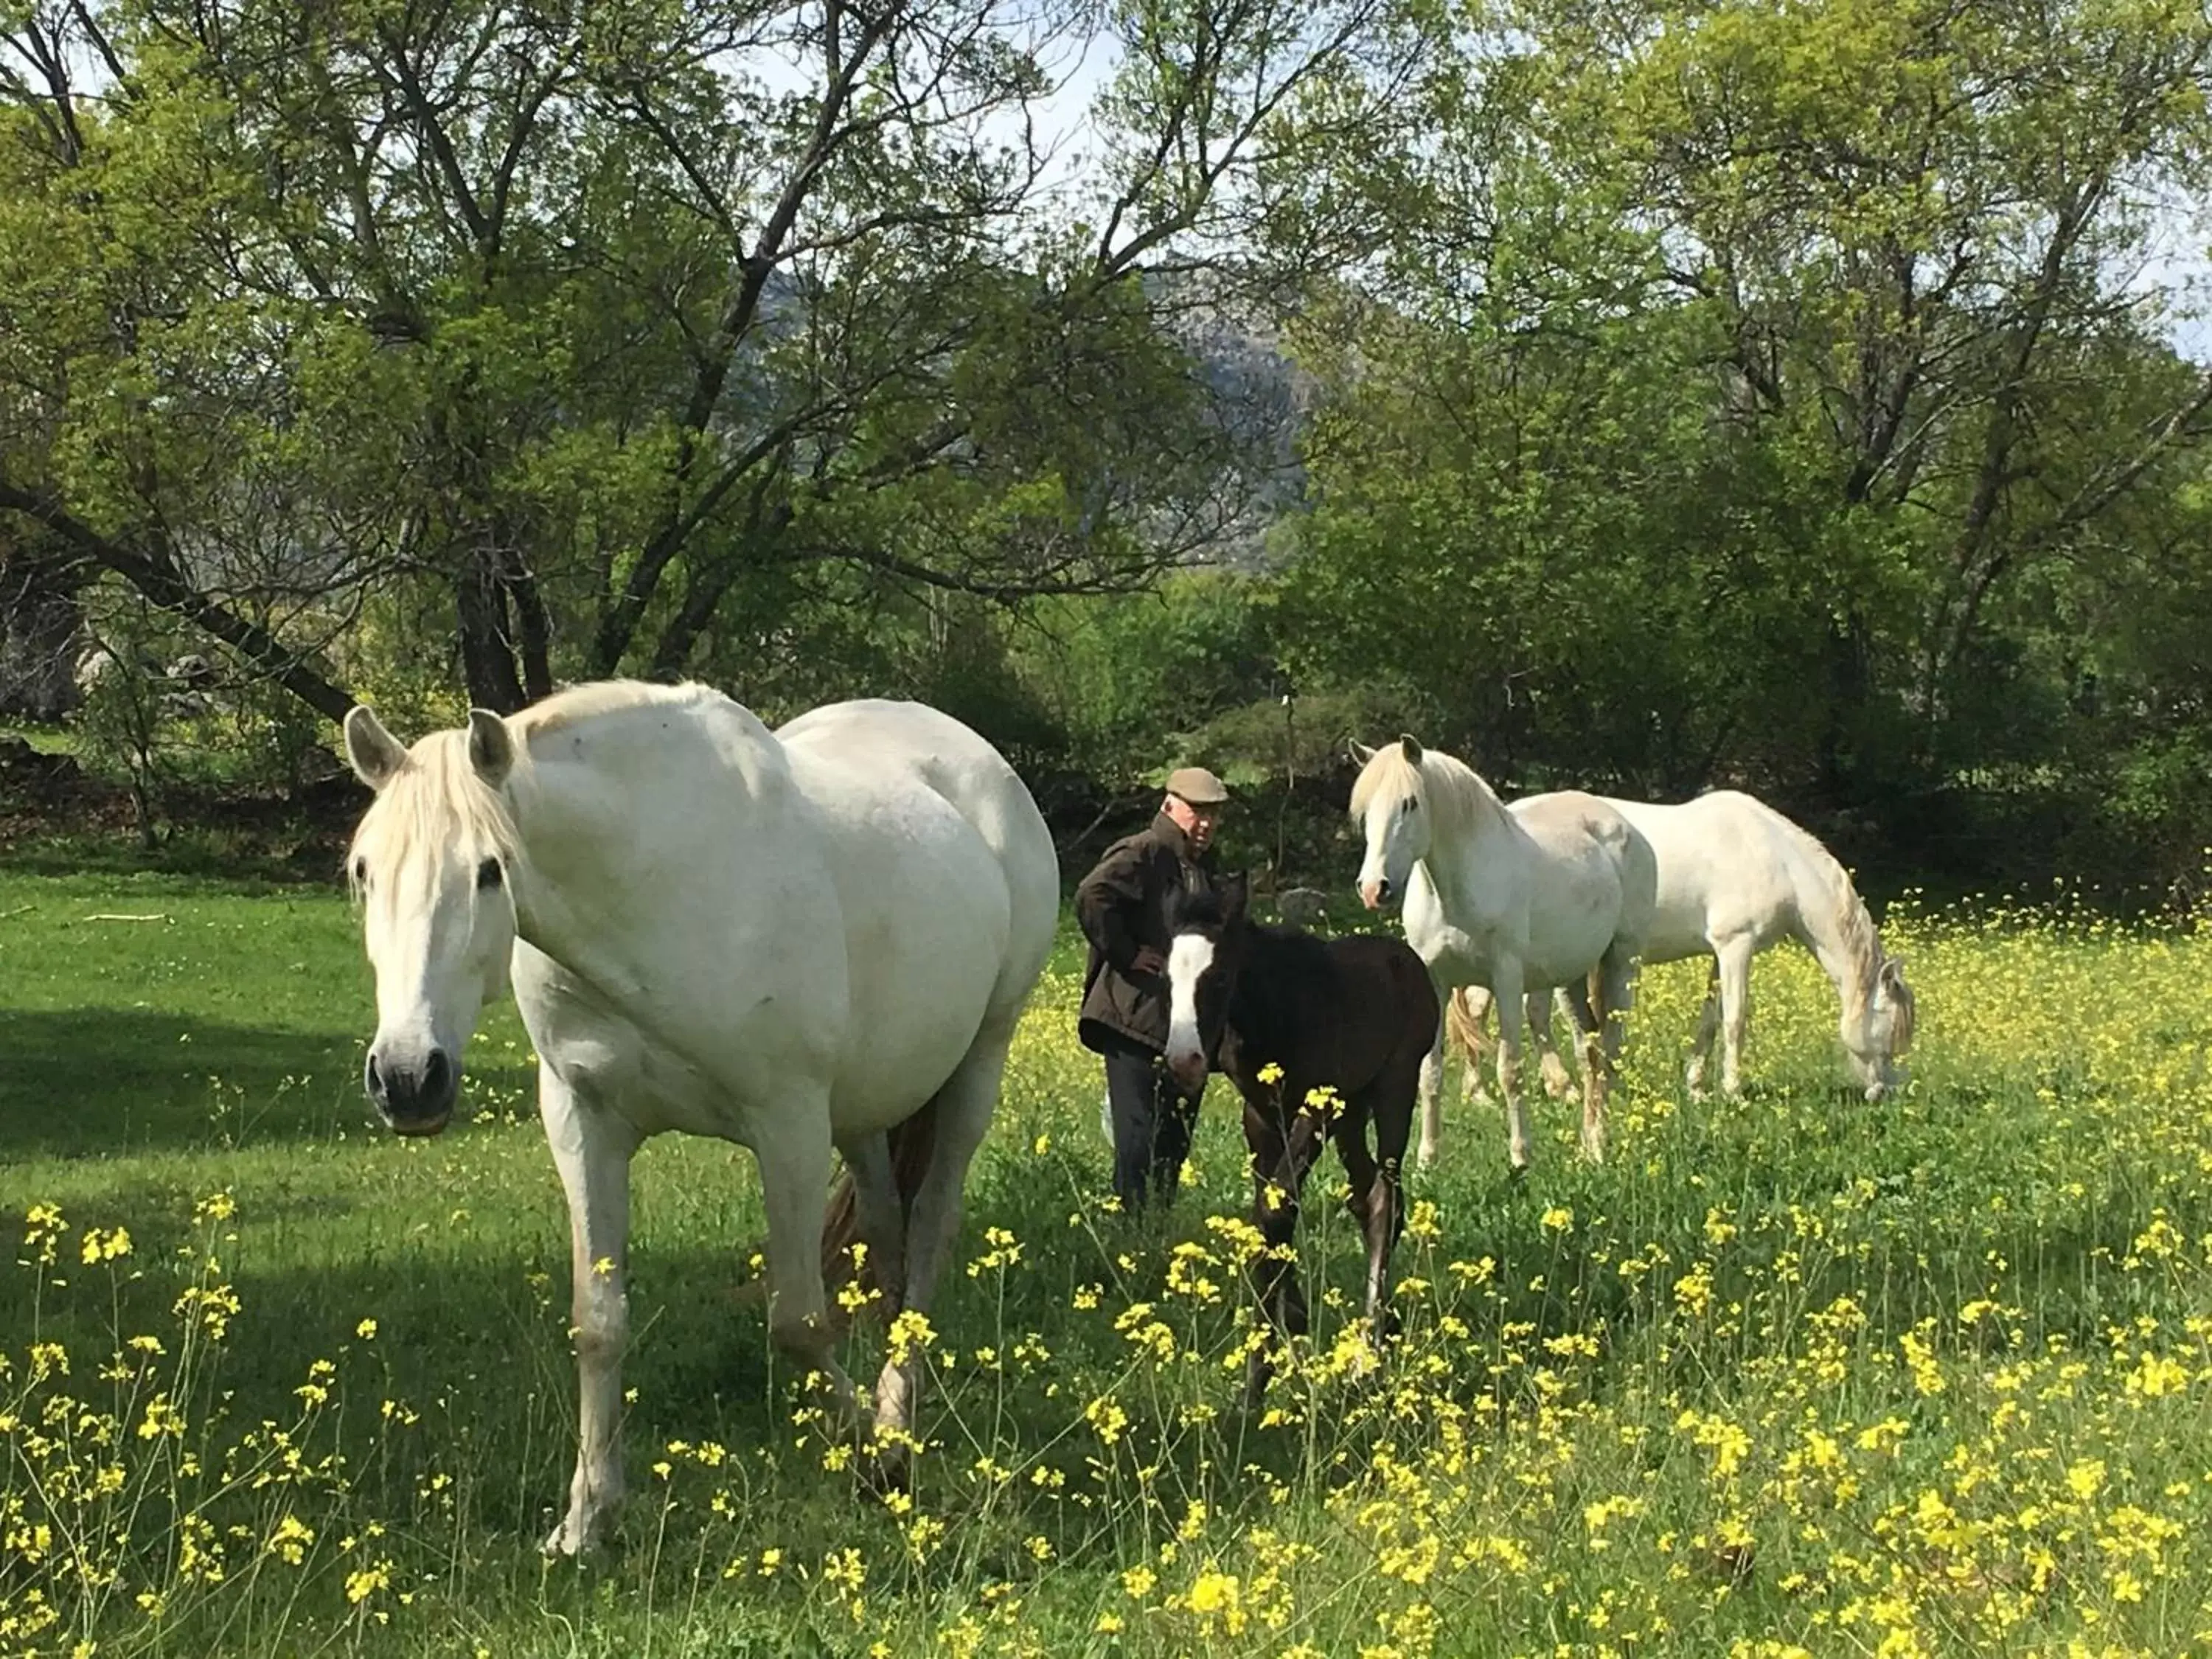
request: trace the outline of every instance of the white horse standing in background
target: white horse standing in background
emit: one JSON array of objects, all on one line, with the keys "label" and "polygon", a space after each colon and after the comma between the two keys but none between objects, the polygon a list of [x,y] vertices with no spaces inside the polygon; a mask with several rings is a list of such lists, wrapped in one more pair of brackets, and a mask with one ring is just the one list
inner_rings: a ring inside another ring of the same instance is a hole
[{"label": "white horse standing in background", "polygon": [[[1596,797],[1571,791],[1528,797],[1508,809],[1472,768],[1407,736],[1378,750],[1352,745],[1364,767],[1352,791],[1351,812],[1363,824],[1366,844],[1358,888],[1370,909],[1402,902],[1406,939],[1427,965],[1441,1005],[1458,986],[1479,985],[1496,994],[1501,1012],[1498,1077],[1505,1103],[1511,1166],[1525,1170],[1530,1149],[1518,1078],[1524,992],[1559,988],[1568,992],[1586,1054],[1582,1150],[1593,1161],[1603,1158],[1605,1092],[1656,897],[1656,870],[1650,846],[1623,815]],[[1439,1092],[1444,1040],[1443,1024],[1420,1076],[1420,1164],[1431,1163],[1442,1136]]]},{"label": "white horse standing in background", "polygon": [[[1795,939],[1813,953],[1839,995],[1839,1032],[1855,1079],[1871,1103],[1896,1089],[1902,1079],[1899,1062],[1911,1046],[1917,1010],[1900,958],[1886,953],[1865,905],[1839,861],[1810,833],[1747,793],[1719,790],[1679,805],[1614,800],[1608,803],[1644,835],[1658,860],[1657,904],[1643,952],[1646,964],[1711,955],[1715,965],[1686,1072],[1691,1096],[1702,1096],[1716,1030],[1723,1036],[1721,1087],[1727,1097],[1740,1094],[1753,957],[1785,939]],[[1478,1073],[1480,1023],[1490,1003],[1486,994],[1469,991],[1449,1012],[1453,1036],[1468,1054],[1470,1090]],[[1532,996],[1525,1013],[1543,1051],[1547,1081],[1566,1076],[1550,1045],[1548,1010]]]},{"label": "white horse standing in background", "polygon": [[[540,1064],[540,1110],[571,1213],[580,1444],[567,1511],[545,1547],[573,1555],[595,1545],[623,1492],[618,1434],[629,1164],[644,1137],[671,1129],[748,1146],[761,1173],[769,1232],[769,1335],[860,1421],[852,1387],[834,1360],[818,1248],[834,1146],[854,1171],[857,1225],[879,1278],[921,1312],[955,1237],[966,1170],[993,1115],[1014,1026],[1053,944],[1059,897],[1056,851],[1029,791],[994,749],[951,717],[918,705],[866,701],[820,708],[775,732],[712,689],[614,682],[565,691],[508,719],[472,709],[468,726],[401,747],[364,707],[344,723],[349,758],[378,795],[356,830],[350,862],[377,982],[379,1027],[365,1066],[368,1091],[395,1131],[435,1133],[452,1115],[465,1048],[482,1005],[511,982]],[[916,1401],[913,1358],[894,1352],[873,1398],[879,1446],[896,1468]],[[894,1174],[887,1133],[933,1104],[927,1164],[907,1212]]]}]

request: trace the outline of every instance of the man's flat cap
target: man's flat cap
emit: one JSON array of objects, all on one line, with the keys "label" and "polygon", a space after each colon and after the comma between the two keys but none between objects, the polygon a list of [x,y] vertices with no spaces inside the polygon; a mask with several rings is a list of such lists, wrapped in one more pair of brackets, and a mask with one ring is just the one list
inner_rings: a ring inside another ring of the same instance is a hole
[{"label": "man's flat cap", "polygon": [[1225,803],[1229,798],[1225,787],[1213,773],[1203,768],[1192,766],[1176,769],[1169,775],[1165,785],[1166,792],[1194,806],[1218,805]]}]

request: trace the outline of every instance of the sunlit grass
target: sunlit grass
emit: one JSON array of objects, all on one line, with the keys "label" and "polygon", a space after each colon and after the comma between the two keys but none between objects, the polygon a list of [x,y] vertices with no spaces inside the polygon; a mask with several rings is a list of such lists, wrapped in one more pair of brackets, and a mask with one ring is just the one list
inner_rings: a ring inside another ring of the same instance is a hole
[{"label": "sunlit grass", "polygon": [[[535,1553],[565,1489],[574,1431],[563,1218],[511,1011],[491,1020],[471,1051],[471,1121],[427,1145],[381,1136],[360,1106],[356,1068],[372,1004],[343,902],[202,885],[0,879],[0,1201],[15,1261],[0,1290],[0,1651],[149,1652],[1250,1654],[2181,1653],[2210,1640],[2212,1129],[2207,933],[2139,933],[2051,911],[1891,919],[1922,1005],[1911,1090],[1870,1109],[1845,1085],[1826,981],[1793,952],[1760,959],[1745,1102],[1690,1105],[1674,1084],[1702,982],[1689,965],[1647,975],[1602,1170],[1578,1162],[1568,1111],[1540,1104],[1537,1167],[1513,1182],[1495,1109],[1453,1107],[1441,1168],[1416,1177],[1397,1294],[1405,1334],[1378,1358],[1358,1336],[1358,1239],[1322,1164],[1302,1231],[1316,1332],[1254,1416],[1238,1401],[1251,1313],[1241,1135],[1224,1085],[1209,1097],[1188,1189],[1164,1224],[1140,1229],[1107,1212],[1097,1065],[1074,1043],[1075,957],[1064,950],[1015,1048],[1001,1115],[978,1165],[961,1255],[931,1319],[927,1444],[911,1495],[872,1492],[768,1350],[759,1312],[732,1296],[763,1230],[750,1157],[734,1147],[665,1139],[638,1159],[628,1448],[633,1497],[615,1548],[584,1569]],[[863,1318],[848,1337],[850,1369],[872,1376],[885,1333]]]}]

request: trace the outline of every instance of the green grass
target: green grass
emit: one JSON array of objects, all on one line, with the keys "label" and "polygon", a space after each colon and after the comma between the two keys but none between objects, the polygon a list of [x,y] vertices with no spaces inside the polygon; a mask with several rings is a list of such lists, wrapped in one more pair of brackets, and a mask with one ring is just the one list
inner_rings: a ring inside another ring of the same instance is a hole
[{"label": "green grass", "polygon": [[[1542,1103],[1536,1171],[1509,1181],[1496,1109],[1453,1107],[1444,1161],[1411,1186],[1433,1209],[1401,1249],[1408,1334],[1375,1370],[1339,1339],[1358,1269],[1327,1164],[1307,1214],[1317,1337],[1265,1421],[1237,1409],[1235,1250],[1208,1218],[1243,1213],[1241,1135],[1224,1085],[1208,1097],[1189,1193],[1150,1231],[1103,1213],[1097,1066],[1073,1043],[1072,941],[1054,962],[972,1184],[962,1261],[987,1260],[1002,1228],[1020,1259],[949,1277],[915,1510],[900,1513],[843,1471],[734,1290],[763,1229],[751,1159],[738,1148],[666,1138],[636,1163],[627,1443],[633,1497],[617,1547],[586,1568],[540,1560],[574,1451],[563,1206],[533,1114],[530,1056],[510,1007],[494,1011],[471,1047],[467,1119],[434,1142],[399,1142],[374,1127],[357,1080],[374,991],[343,898],[321,889],[111,873],[0,876],[0,1215],[56,1206],[69,1228],[1,1279],[0,1651],[556,1654],[895,1652],[1462,1654],[1936,1651],[2188,1651],[2212,1592],[2209,1167],[2207,940],[2131,934],[2028,915],[1916,926],[1909,943],[1924,1028],[1912,1092],[1870,1109],[1844,1088],[1829,994],[1802,957],[1762,961],[1747,1101],[1690,1106],[1672,1081],[1699,984],[1692,969],[1648,975],[1605,1168],[1575,1160],[1569,1111]],[[216,1341],[175,1304],[189,1285],[228,1285],[239,1307]],[[185,1515],[207,1518],[222,1582],[185,1561]],[[872,1376],[883,1335],[864,1322],[848,1340],[849,1370]],[[140,1433],[158,1389],[185,1413],[182,1434]],[[87,1266],[88,1231],[120,1227],[130,1255]],[[100,1468],[118,1469],[119,1492],[81,1492]]]}]

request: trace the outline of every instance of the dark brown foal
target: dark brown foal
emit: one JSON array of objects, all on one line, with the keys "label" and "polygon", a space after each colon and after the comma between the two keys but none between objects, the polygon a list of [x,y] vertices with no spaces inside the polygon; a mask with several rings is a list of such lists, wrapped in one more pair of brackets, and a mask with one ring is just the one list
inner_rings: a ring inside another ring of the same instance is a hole
[{"label": "dark brown foal", "polygon": [[[1309,1320],[1291,1249],[1304,1183],[1327,1137],[1334,1140],[1352,1185],[1349,1206],[1367,1244],[1365,1313],[1374,1336],[1387,1334],[1389,1259],[1406,1220],[1400,1172],[1413,1121],[1421,1066],[1435,1039],[1440,1012],[1423,962],[1402,940],[1364,934],[1326,940],[1297,930],[1264,927],[1249,921],[1243,878],[1223,881],[1215,894],[1187,896],[1172,915],[1169,973],[1172,1015],[1166,1061],[1185,1089],[1194,1091],[1210,1067],[1228,1074],[1245,1103],[1244,1123],[1255,1187],[1255,1218],[1267,1246],[1254,1273],[1261,1304],[1279,1334],[1304,1334]],[[1272,1374],[1269,1350],[1261,1349],[1247,1366],[1247,1402],[1258,1401]]]}]

